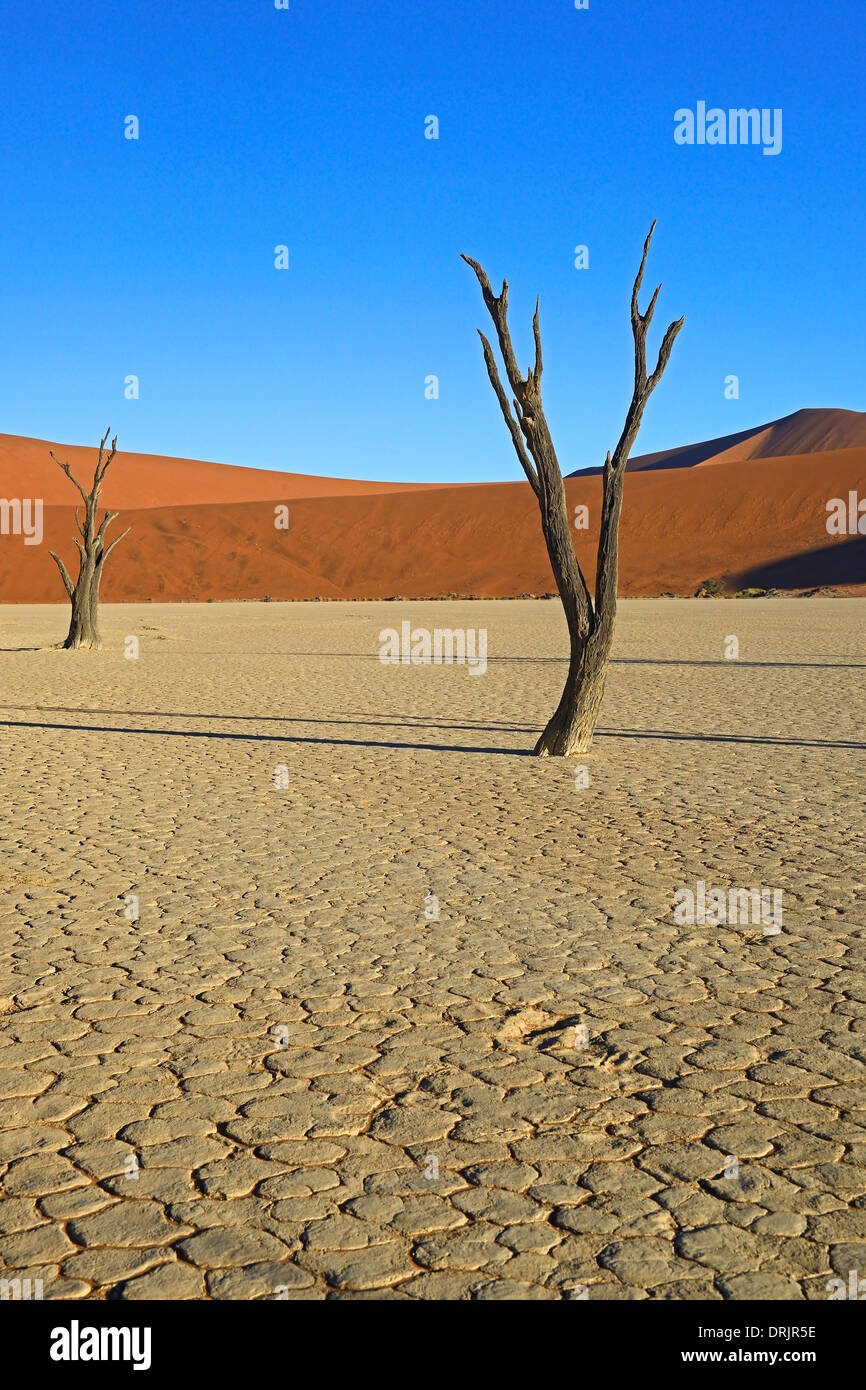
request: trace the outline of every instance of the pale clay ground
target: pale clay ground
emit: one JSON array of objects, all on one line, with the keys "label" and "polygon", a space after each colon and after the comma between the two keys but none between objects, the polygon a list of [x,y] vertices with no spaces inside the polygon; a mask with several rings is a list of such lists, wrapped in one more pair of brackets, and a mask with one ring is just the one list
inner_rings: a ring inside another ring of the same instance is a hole
[{"label": "pale clay ground", "polygon": [[[587,789],[575,786],[574,763],[526,756],[561,691],[565,627],[556,602],[146,605],[103,607],[103,653],[38,650],[65,634],[64,609],[12,607],[1,611],[3,821],[0,872],[0,1245],[7,1278],[41,1278],[47,1298],[826,1299],[828,1279],[866,1270],[866,1008],[863,835],[865,600],[625,601]],[[482,677],[459,667],[384,667],[378,660],[378,632],[410,616],[415,625],[488,628],[490,668]],[[709,886],[783,889],[784,930],[770,937],[758,926],[676,926],[673,893],[701,879]],[[125,635],[141,637],[140,659],[123,658]],[[729,634],[740,638],[740,661],[722,657]],[[125,918],[127,894],[140,898],[139,920]],[[277,765],[287,765],[288,787],[273,786]]]}]

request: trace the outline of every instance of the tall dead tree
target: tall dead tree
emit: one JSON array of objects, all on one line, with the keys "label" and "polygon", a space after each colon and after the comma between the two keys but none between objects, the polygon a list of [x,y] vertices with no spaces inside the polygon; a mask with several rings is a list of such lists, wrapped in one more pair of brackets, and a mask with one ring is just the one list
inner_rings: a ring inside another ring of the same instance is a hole
[{"label": "tall dead tree", "polygon": [[76,505],[75,518],[80,536],[74,539],[79,553],[79,574],[74,586],[63,562],[55,552],[49,551],[58,566],[71,606],[71,620],[68,634],[62,648],[99,648],[101,644],[98,626],[99,587],[105,560],[113,548],[128,532],[129,528],[105,546],[106,530],[119,513],[106,511],[98,524],[99,499],[105,475],[116,454],[116,436],[111,440],[110,450],[106,451],[109,429],[100,443],[92,488],[89,494],[73,474],[68,463],[58,459],[53,450],[49,451],[52,458],[78,489],[84,503],[85,517],[83,526]]},{"label": "tall dead tree", "polygon": [[491,344],[479,329],[487,370],[519,459],[539,503],[543,533],[571,637],[569,670],[560,703],[534,748],[538,756],[560,756],[588,752],[604,692],[613,640],[617,597],[619,527],[626,465],[648,400],[662,376],[684,318],[670,324],[664,336],[653,373],[646,375],[646,338],[661,287],[656,288],[645,314],[639,312],[638,297],[655,224],[655,220],[644,243],[643,254],[632,292],[631,309],[635,365],[634,388],[625,423],[612,457],[608,451],[603,472],[603,495],[594,602],[574,551],[563,479],[542,406],[541,395],[542,356],[538,300],[533,320],[535,363],[523,377],[518,367],[507,321],[508,281],[497,298],[481,265],[464,255],[477,277],[497,335],[507,378],[513,394],[514,415],[501,382]]}]

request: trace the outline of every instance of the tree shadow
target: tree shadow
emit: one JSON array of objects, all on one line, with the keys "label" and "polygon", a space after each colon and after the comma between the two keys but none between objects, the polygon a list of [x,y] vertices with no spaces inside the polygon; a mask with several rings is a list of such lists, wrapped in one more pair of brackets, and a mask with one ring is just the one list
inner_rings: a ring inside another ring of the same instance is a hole
[{"label": "tree shadow", "polygon": [[771,669],[866,669],[866,663],[860,662],[830,661],[826,662],[809,662],[746,661],[739,659],[712,659],[700,660],[690,659],[616,658],[610,663],[613,665],[687,666],[696,667],[756,668]]},{"label": "tree shadow", "polygon": [[[825,662],[811,661],[795,662],[730,660],[721,658],[703,659],[671,658],[637,658],[613,657],[610,665],[631,665],[742,668],[817,669],[866,669],[866,662],[829,661]],[[568,667],[569,656],[546,657],[516,656],[487,656],[487,665],[533,665],[546,664]],[[288,652],[276,655],[301,659],[316,658],[378,662],[379,658],[374,654],[354,652]],[[18,650],[50,650],[46,648],[0,649],[0,652]],[[462,663],[442,663],[457,667]],[[25,706],[17,705],[6,708],[21,708]],[[413,665],[410,669],[419,669]]]},{"label": "tree shadow", "polygon": [[261,723],[300,724],[328,724],[393,728],[458,730],[470,732],[534,733],[536,725],[518,724],[498,720],[446,722],[433,722],[421,716],[385,716],[375,719],[348,716],[313,719],[296,716],[216,713],[179,711],[118,709],[83,709],[79,707],[49,707],[17,703],[0,705],[0,709],[11,710],[33,709],[41,713],[99,716],[218,720],[226,720]]},{"label": "tree shadow", "polygon": [[[825,670],[866,669],[866,662],[836,661],[808,661],[796,662],[731,660],[725,659],[637,658],[613,657],[611,666],[645,666],[712,667],[737,668]],[[568,657],[496,657],[487,656],[487,666],[530,665],[549,665],[568,667]],[[358,661],[378,661],[378,657],[367,653],[305,652],[289,652],[281,655],[300,659],[315,658],[327,658]],[[28,652],[58,650],[62,648],[62,643],[55,647],[40,647],[0,648],[0,653]],[[27,708],[32,706],[18,704],[4,706],[0,708]],[[117,711],[98,711],[106,713],[114,713]],[[236,716],[253,718],[255,716]]]},{"label": "tree shadow", "polygon": [[[207,739],[281,744],[320,745],[336,747],[349,746],[420,751],[492,754],[514,757],[531,756],[531,750],[485,746],[357,739],[341,737],[332,738],[264,733],[244,733],[232,731],[221,731],[132,727],[28,721],[0,720],[0,727],[73,732],[78,734],[91,732],[104,734],[143,735],[159,737]],[[308,721],[312,723],[331,721]]]},{"label": "tree shadow", "polygon": [[669,730],[640,730],[624,729],[608,730],[596,728],[594,738],[657,739],[674,742],[706,742],[787,747],[866,750],[866,743],[856,741],[788,738],[764,735],[732,734],[716,733],[710,734],[686,733]]},{"label": "tree shadow", "polygon": [[[15,720],[0,720],[0,727],[81,733],[93,732],[102,734],[141,735],[156,737],[208,739],[296,745],[350,746],[421,751],[490,754],[512,757],[532,756],[531,750],[461,744],[414,742],[398,740],[380,740],[271,733],[154,728]],[[844,740],[801,739],[760,735],[691,733],[666,730],[596,729],[595,738],[653,740],[806,748],[859,750],[866,749],[866,743]],[[309,725],[339,723],[334,720],[308,720]],[[213,719],[221,716],[199,716]],[[508,732],[493,728],[492,732]]]}]

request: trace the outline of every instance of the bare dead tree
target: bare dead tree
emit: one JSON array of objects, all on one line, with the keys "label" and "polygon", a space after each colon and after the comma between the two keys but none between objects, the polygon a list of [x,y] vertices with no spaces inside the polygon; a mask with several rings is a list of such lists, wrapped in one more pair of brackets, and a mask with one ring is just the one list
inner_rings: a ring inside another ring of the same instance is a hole
[{"label": "bare dead tree", "polygon": [[643,254],[632,292],[631,311],[635,361],[634,388],[625,423],[612,457],[608,451],[603,472],[603,495],[594,602],[574,551],[563,479],[542,406],[541,394],[542,356],[538,300],[533,320],[535,362],[524,378],[519,371],[507,321],[508,281],[497,298],[481,265],[464,255],[479,281],[485,303],[493,321],[514,406],[512,414],[490,342],[479,329],[487,371],[520,462],[539,503],[543,534],[567,621],[570,639],[570,665],[561,700],[533,751],[540,756],[560,756],[588,752],[603,697],[614,634],[617,593],[619,528],[626,466],[648,400],[663,374],[684,318],[672,323],[666,330],[652,375],[646,371],[646,338],[661,287],[657,287],[644,314],[639,313],[638,297],[655,224],[655,220],[644,243]]},{"label": "bare dead tree", "polygon": [[104,563],[113,548],[128,532],[130,527],[105,546],[106,530],[119,513],[107,511],[98,524],[99,499],[105,475],[116,454],[116,436],[111,440],[110,450],[106,451],[109,429],[100,443],[92,488],[89,494],[73,474],[68,463],[60,461],[51,449],[50,455],[77,488],[84,502],[85,517],[83,526],[76,506],[75,518],[80,536],[74,539],[79,553],[79,574],[74,586],[63,562],[55,552],[49,551],[58,566],[71,606],[71,620],[68,634],[63,644],[64,648],[99,648],[101,644],[98,626],[99,589]]}]

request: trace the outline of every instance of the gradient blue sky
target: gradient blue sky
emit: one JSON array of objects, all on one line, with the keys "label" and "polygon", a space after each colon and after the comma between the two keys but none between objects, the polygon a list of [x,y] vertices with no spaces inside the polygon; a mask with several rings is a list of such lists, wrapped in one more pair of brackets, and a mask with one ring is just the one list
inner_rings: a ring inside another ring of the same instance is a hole
[{"label": "gradient blue sky", "polygon": [[[650,220],[659,218],[645,288],[663,279],[655,342],[669,319],[686,314],[669,370],[646,413],[638,454],[745,428],[809,405],[866,409],[863,351],[863,47],[866,30],[862,0],[725,0],[594,0],[581,12],[568,0],[292,0],[289,12],[266,0],[2,5],[0,168],[0,431],[91,444],[111,425],[122,448],[336,476],[437,481],[520,478],[520,470],[485,374],[475,328],[487,325],[477,285],[460,252],[480,258],[495,284],[510,279],[512,327],[523,364],[529,361],[534,295],[541,294],[546,408],[564,471],[599,463],[616,441],[631,388],[630,287]],[[783,108],[783,152],[773,158],[756,147],[678,147],[673,141],[674,111],[702,99],[711,105]],[[573,268],[575,244],[590,246],[590,270]],[[290,270],[273,268],[276,244],[290,246]],[[124,117],[140,117],[140,140],[123,139]],[[140,400],[124,400],[124,377],[140,377]],[[439,142],[424,139],[426,115],[440,117]],[[740,400],[724,399],[724,378],[740,377]],[[425,400],[424,378],[439,375],[440,399]]]}]

